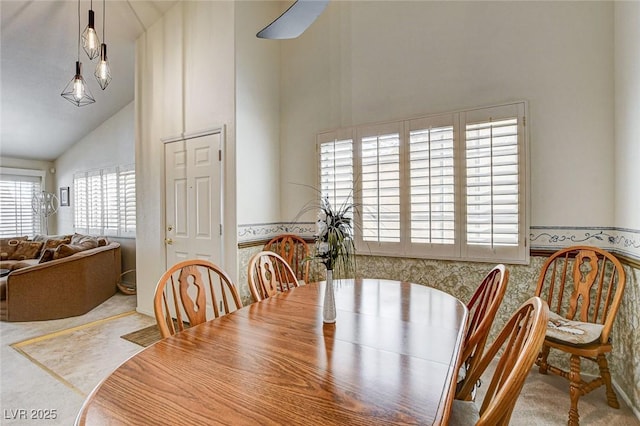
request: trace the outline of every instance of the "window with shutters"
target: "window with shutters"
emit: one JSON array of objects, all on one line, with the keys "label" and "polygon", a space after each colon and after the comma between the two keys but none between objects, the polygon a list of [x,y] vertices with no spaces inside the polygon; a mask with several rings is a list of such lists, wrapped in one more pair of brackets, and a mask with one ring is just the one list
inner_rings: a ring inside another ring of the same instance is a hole
[{"label": "window with shutters", "polygon": [[25,236],[33,236],[40,233],[42,224],[41,216],[37,215],[32,207],[33,196],[41,192],[43,186],[44,172],[36,170],[5,168],[0,168],[0,237]]},{"label": "window with shutters", "polygon": [[319,153],[320,159],[320,189],[322,194],[327,197],[332,205],[337,206],[354,201],[353,200],[353,139],[348,135],[342,139],[328,140],[321,144]]},{"label": "window with shutters", "polygon": [[76,232],[98,235],[125,237],[135,237],[135,173],[133,165],[129,165],[75,173],[74,178],[74,226]]},{"label": "window with shutters", "polygon": [[118,217],[119,223],[119,228],[121,235],[135,237],[136,229],[136,194],[135,190],[136,182],[134,165],[129,165],[131,166],[122,167],[118,176],[119,182],[119,213]]},{"label": "window with shutters", "polygon": [[[321,190],[323,195],[331,195],[332,187],[324,183],[339,181],[343,193],[353,193],[357,212],[355,220],[356,244],[359,253],[366,254],[521,263],[528,262],[527,238],[528,234],[526,172],[527,150],[525,132],[526,103],[519,103],[456,112],[341,130],[341,134],[351,134],[350,138],[338,137],[338,132],[327,132],[318,136],[320,159]],[[343,164],[349,164],[350,173],[342,173],[328,160],[339,155]]]}]

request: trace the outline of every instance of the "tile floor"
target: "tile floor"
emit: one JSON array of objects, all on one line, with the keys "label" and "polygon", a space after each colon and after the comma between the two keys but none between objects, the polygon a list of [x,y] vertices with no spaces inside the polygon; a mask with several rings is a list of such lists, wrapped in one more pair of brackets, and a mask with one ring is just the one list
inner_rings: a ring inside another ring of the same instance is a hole
[{"label": "tile floor", "polygon": [[119,336],[155,323],[155,319],[135,312],[136,297],[118,294],[85,315],[66,319],[51,321],[16,323],[0,322],[0,425],[73,425],[76,415],[89,392],[107,375],[121,363],[144,348],[120,338]]}]

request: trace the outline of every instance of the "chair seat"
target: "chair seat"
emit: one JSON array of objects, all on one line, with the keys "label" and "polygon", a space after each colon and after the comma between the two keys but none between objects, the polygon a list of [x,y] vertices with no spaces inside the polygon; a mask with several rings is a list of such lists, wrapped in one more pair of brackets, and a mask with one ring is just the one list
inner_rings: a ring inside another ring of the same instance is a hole
[{"label": "chair seat", "polygon": [[547,337],[563,343],[574,345],[587,345],[600,339],[604,326],[600,324],[589,323],[569,320],[554,312],[550,312],[546,335]]},{"label": "chair seat", "polygon": [[581,345],[577,345],[559,341],[547,336],[544,344],[547,346],[558,349],[567,353],[578,355],[584,357],[595,357],[601,354],[605,354],[612,351],[612,345],[609,343],[603,344],[598,341],[589,344]]},{"label": "chair seat", "polygon": [[479,410],[474,401],[470,401],[454,400],[452,406],[451,412],[448,425],[453,426],[466,426],[475,425],[480,418]]}]

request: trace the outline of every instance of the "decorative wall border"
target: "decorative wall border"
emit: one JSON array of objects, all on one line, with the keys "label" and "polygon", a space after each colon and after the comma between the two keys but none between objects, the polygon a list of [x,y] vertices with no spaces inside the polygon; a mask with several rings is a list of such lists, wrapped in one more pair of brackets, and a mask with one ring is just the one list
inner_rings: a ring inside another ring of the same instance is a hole
[{"label": "decorative wall border", "polygon": [[603,227],[578,227],[556,226],[545,227],[539,226],[530,226],[530,241],[532,250],[555,250],[572,245],[593,245],[636,260],[640,260],[640,230],[635,230],[623,228]]},{"label": "decorative wall border", "polygon": [[[640,262],[640,230],[609,227],[582,227],[560,226],[530,226],[530,250],[556,250],[572,245],[593,245],[627,257]],[[258,241],[269,240],[275,236],[284,233],[293,233],[311,240],[315,229],[315,223],[311,222],[286,223],[282,222],[274,222],[274,223],[248,224],[238,226],[238,244],[245,244]]]},{"label": "decorative wall border", "polygon": [[238,244],[244,244],[256,241],[268,240],[280,234],[287,233],[291,233],[296,234],[305,238],[312,238],[313,234],[315,231],[315,223],[309,222],[286,223],[280,222],[273,223],[251,224],[238,225]]}]

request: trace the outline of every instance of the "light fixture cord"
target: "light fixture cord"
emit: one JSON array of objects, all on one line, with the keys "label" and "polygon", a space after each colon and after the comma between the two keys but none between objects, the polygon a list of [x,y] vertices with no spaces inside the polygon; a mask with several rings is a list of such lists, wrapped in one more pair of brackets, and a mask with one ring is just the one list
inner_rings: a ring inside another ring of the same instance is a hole
[{"label": "light fixture cord", "polygon": [[103,43],[107,44],[106,43],[105,38],[105,20],[106,10],[105,1],[107,0],[103,0],[103,38],[102,36]]},{"label": "light fixture cord", "polygon": [[80,0],[78,0],[78,34],[77,53],[77,57],[79,63],[80,49],[80,34],[81,30],[80,17]]}]

